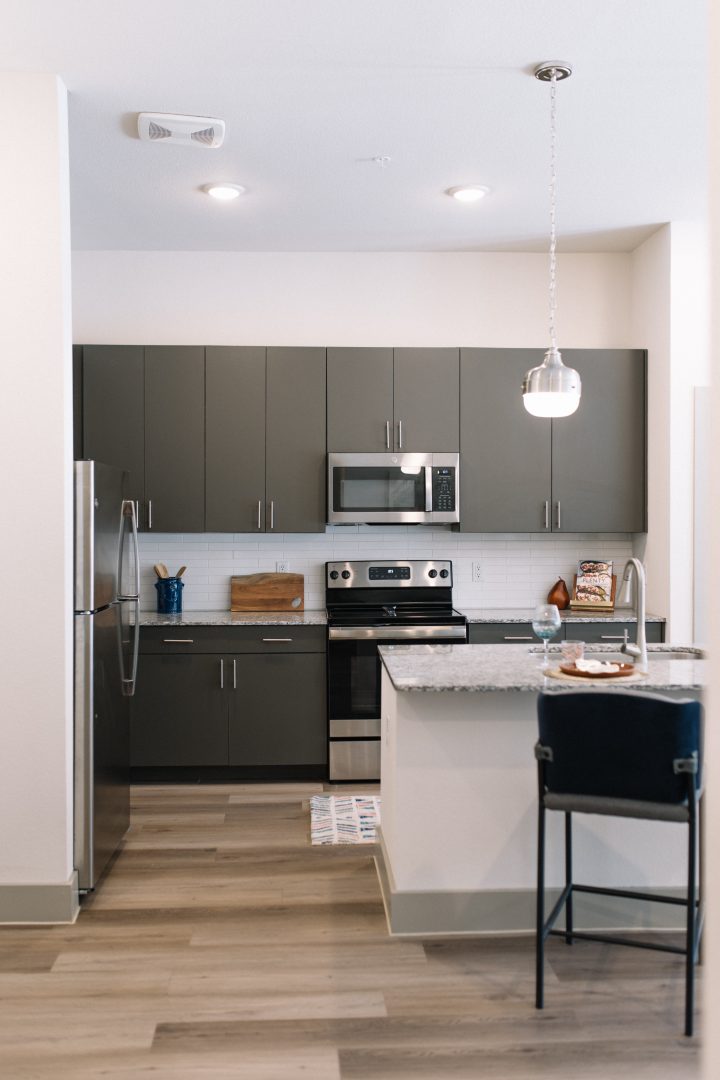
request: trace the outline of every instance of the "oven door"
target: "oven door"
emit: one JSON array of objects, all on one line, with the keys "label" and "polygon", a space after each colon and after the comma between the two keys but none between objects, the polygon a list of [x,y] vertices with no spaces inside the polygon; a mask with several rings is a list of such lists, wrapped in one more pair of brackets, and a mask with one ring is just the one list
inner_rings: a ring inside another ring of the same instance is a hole
[{"label": "oven door", "polygon": [[328,523],[422,523],[432,520],[432,479],[431,474],[432,454],[330,454],[328,460]]},{"label": "oven door", "polygon": [[329,731],[331,738],[379,737],[380,731],[380,713],[381,663],[378,652],[378,645],[431,643],[464,643],[467,639],[466,627],[462,625],[437,626],[425,625],[391,627],[362,627],[330,626],[328,633],[328,685]]}]

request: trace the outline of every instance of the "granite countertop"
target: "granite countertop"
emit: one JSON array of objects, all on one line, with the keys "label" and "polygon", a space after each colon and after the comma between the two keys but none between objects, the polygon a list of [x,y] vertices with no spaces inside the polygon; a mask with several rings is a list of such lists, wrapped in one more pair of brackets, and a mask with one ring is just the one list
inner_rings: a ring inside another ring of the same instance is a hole
[{"label": "granite countertop", "polygon": [[[379,651],[384,665],[396,690],[437,692],[444,691],[518,691],[525,692],[578,690],[586,687],[579,681],[564,681],[545,676],[540,667],[542,648],[501,644],[497,645],[446,645],[380,646]],[[701,658],[689,660],[663,659],[670,653],[688,651],[688,647],[654,645],[648,647],[649,675],[640,680],[588,680],[587,689],[635,689],[645,691],[683,691],[697,693],[707,682],[707,661]],[[612,646],[593,646],[591,652],[615,652]],[[560,661],[560,648],[549,649],[551,661]]]},{"label": "granite countertop", "polygon": [[[532,621],[534,608],[462,608],[458,608],[467,618],[469,623],[528,623]],[[597,612],[593,611],[585,612],[566,610],[560,612],[562,622],[583,623],[610,623],[625,622],[632,623],[638,621],[634,609],[616,608],[614,612]],[[666,622],[663,617],[650,614],[646,614],[646,622]]]},{"label": "granite countertop", "polygon": [[237,626],[260,625],[316,626],[324,626],[328,623],[325,610],[313,610],[298,612],[233,612],[226,610],[213,611],[188,611],[178,615],[169,615],[146,611],[140,611],[140,626]]}]

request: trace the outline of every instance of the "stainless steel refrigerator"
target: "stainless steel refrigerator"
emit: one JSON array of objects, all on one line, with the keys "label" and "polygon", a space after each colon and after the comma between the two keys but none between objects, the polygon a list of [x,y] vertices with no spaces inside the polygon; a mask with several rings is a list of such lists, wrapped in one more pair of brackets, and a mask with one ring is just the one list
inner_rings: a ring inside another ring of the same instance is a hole
[{"label": "stainless steel refrigerator", "polygon": [[77,461],[75,467],[74,716],[74,862],[81,891],[92,890],[126,832],[129,824],[129,698],[133,695],[137,673],[139,621],[138,615],[139,573],[136,504],[124,498],[125,471],[92,461]]}]

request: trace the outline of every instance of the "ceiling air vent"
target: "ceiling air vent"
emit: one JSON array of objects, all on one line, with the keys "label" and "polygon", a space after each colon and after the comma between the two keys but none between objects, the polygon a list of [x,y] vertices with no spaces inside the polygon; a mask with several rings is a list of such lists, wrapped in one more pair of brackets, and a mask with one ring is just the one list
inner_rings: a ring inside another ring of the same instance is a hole
[{"label": "ceiling air vent", "polygon": [[216,118],[160,113],[138,113],[138,132],[141,139],[147,141],[183,144],[188,145],[193,144],[208,148],[216,148],[222,145],[225,132],[225,121]]}]

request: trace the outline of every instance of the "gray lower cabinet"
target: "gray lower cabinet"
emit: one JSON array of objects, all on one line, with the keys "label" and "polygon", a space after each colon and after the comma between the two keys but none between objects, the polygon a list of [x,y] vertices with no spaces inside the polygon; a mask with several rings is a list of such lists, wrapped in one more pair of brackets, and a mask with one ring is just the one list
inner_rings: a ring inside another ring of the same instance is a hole
[{"label": "gray lower cabinet", "polygon": [[[635,641],[637,624],[633,622],[619,622],[615,623],[565,623],[565,640],[578,640],[590,643],[615,644],[621,645],[625,639],[625,631],[629,641]],[[658,622],[645,622],[647,643],[660,643],[664,641],[664,623]]]},{"label": "gray lower cabinet", "polygon": [[216,766],[228,764],[228,734],[227,701],[221,689],[219,675],[220,658],[213,655],[161,655],[144,653],[140,659],[136,693],[131,702],[131,766],[138,767]]},{"label": "gray lower cabinet", "polygon": [[205,527],[205,478],[204,474],[205,424],[204,348],[187,346],[150,346],[145,348],[145,491],[147,506],[146,528],[161,532],[203,531]]},{"label": "gray lower cabinet", "polygon": [[324,654],[267,654],[243,655],[233,658],[237,673],[237,688],[230,698],[229,759],[231,765],[265,766],[310,765],[327,762],[326,686]]},{"label": "gray lower cabinet", "polygon": [[162,778],[164,769],[207,769],[222,777],[222,769],[249,770],[248,775],[283,775],[302,776],[305,769],[309,779],[324,776],[327,759],[326,631],[324,626],[187,627],[145,627],[141,629],[139,670],[135,696],[131,700],[131,765],[140,777],[150,769]]},{"label": "gray lower cabinet", "polygon": [[581,403],[575,415],[551,421],[529,415],[522,405],[521,383],[525,372],[542,361],[541,350],[499,349],[465,349],[461,350],[461,530],[473,532],[638,532],[646,529],[646,358],[643,350],[565,350],[563,359],[579,371],[583,385]]},{"label": "gray lower cabinet", "polygon": [[329,452],[457,452],[460,444],[459,373],[459,350],[452,348],[329,348],[328,352],[327,385],[328,400],[327,421],[327,446]]},{"label": "gray lower cabinet", "polygon": [[324,348],[207,347],[206,352],[205,381],[205,519],[207,531],[228,532],[323,532],[326,520],[326,356]]},{"label": "gray lower cabinet", "polygon": [[[623,644],[626,629],[629,641],[634,641],[636,634],[636,624],[628,622],[583,623],[565,622],[556,636],[551,640],[550,644],[565,640],[573,640],[591,643],[614,644]],[[469,644],[533,644],[541,648],[542,643],[533,632],[531,623],[470,623],[468,629]],[[664,622],[646,622],[646,638],[649,643],[660,643],[664,641]]]}]

